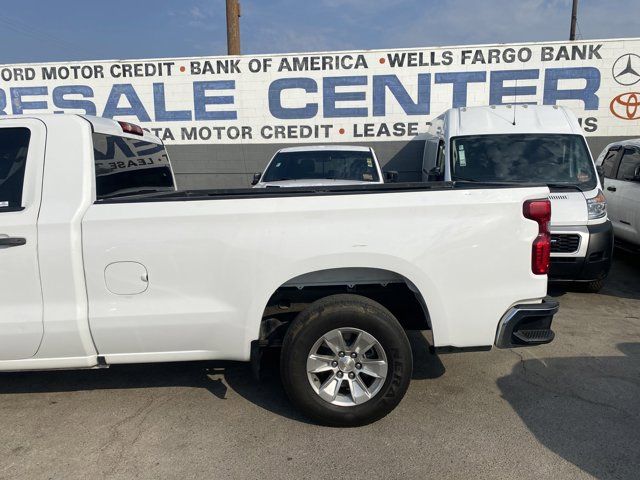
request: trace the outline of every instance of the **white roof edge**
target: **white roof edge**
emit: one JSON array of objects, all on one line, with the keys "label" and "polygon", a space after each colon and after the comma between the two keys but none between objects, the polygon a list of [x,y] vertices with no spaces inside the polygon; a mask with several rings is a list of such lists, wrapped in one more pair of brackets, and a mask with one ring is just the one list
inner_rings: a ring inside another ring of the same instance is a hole
[{"label": "white roof edge", "polygon": [[306,146],[286,147],[278,150],[278,152],[292,152],[315,151],[359,151],[368,152],[372,150],[372,148],[368,146],[334,145],[329,144],[325,145],[314,145]]},{"label": "white roof edge", "polygon": [[[565,106],[551,105],[523,105],[506,104],[502,105],[492,105],[450,108],[438,117],[444,119],[445,129],[450,137],[457,136],[495,134],[522,134],[531,133],[584,135],[574,113]],[[512,118],[515,114],[516,123],[512,123]]]},{"label": "white roof edge", "polygon": [[[134,139],[142,140],[152,143],[163,144],[162,140],[155,135],[143,129],[144,135],[142,136],[126,133],[124,133],[117,120],[107,118],[88,115],[79,115],[83,118],[90,122],[93,128],[94,132],[102,134],[113,135]],[[130,123],[140,126],[140,125],[133,122],[127,122]]]},{"label": "white roof edge", "polygon": [[[59,114],[51,113],[30,113],[21,115],[8,115],[0,116],[0,120],[7,120],[12,119],[17,120],[30,118],[35,119],[39,119],[45,123],[50,122],[55,122],[57,119],[65,117],[74,117],[79,119],[83,119],[90,123],[94,132],[103,134],[114,135],[138,140],[142,139],[147,142],[159,144],[163,145],[162,140],[153,134],[143,128],[144,136],[129,134],[124,132],[116,120],[94,116],[69,113],[63,113]],[[132,122],[128,122],[139,126],[141,125]]]}]

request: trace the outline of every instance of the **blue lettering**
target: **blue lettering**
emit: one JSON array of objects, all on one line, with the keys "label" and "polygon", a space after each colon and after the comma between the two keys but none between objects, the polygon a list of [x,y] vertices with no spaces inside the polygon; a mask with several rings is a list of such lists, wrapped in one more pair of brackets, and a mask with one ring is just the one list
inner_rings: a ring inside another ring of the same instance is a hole
[{"label": "blue lettering", "polygon": [[318,103],[306,103],[304,107],[282,107],[282,91],[290,89],[301,89],[308,93],[318,93],[318,87],[316,81],[310,78],[300,77],[302,78],[285,78],[276,80],[270,84],[268,94],[269,110],[273,117],[280,119],[310,119],[317,115],[318,107]]},{"label": "blue lettering", "polygon": [[[136,116],[140,122],[150,122],[151,120],[135,90],[131,84],[114,84],[107,100],[102,116],[108,118],[113,118],[116,116]],[[124,96],[131,106],[128,107],[117,107],[122,96]]]},{"label": "blue lettering", "polygon": [[18,87],[10,89],[10,93],[12,105],[12,110],[14,114],[23,114],[25,110],[47,110],[47,101],[23,101],[22,96],[28,96],[47,95],[48,90],[47,87],[42,86],[40,87]]},{"label": "blue lettering", "polygon": [[206,92],[210,90],[231,90],[235,89],[235,81],[230,80],[228,81],[202,81],[193,83],[194,99],[195,120],[224,120],[237,119],[237,112],[233,110],[219,111],[209,111],[206,109],[207,105],[234,104],[234,96],[207,96]]},{"label": "blue lettering", "polygon": [[463,72],[441,73],[436,73],[435,78],[435,84],[444,84],[449,83],[453,84],[453,88],[452,107],[463,107],[467,106],[467,87],[468,83],[479,82],[486,82],[486,72],[476,71],[478,72]]},{"label": "blue lettering", "polygon": [[407,115],[428,115],[430,112],[430,84],[431,74],[418,74],[418,93],[417,100],[415,103],[396,75],[377,75],[373,76],[373,116],[382,116],[386,115],[386,93],[387,87]]},{"label": "blue lettering", "polygon": [[[585,110],[597,110],[599,106],[599,98],[596,94],[600,86],[601,78],[600,72],[597,68],[591,67],[575,67],[571,68],[550,68],[545,71],[545,85],[543,103],[546,105],[556,105],[558,100],[581,100],[584,104]],[[560,79],[582,79],[586,80],[586,85],[580,89],[568,89],[558,90],[558,84]]]},{"label": "blue lettering", "polygon": [[325,77],[323,83],[323,95],[324,117],[328,118],[345,117],[366,117],[368,112],[366,107],[358,108],[344,108],[336,107],[336,103],[347,101],[362,101],[366,100],[366,92],[362,91],[356,92],[336,92],[336,87],[343,86],[358,86],[367,84],[367,76],[343,76],[341,77]]},{"label": "blue lettering", "polygon": [[[515,70],[497,71],[491,72],[490,83],[490,105],[504,105],[503,98],[506,96],[512,96],[514,97],[536,95],[537,89],[534,85],[514,86],[508,87],[504,86],[504,81],[530,80],[539,78],[539,69],[530,69],[528,70]],[[511,104],[522,104],[533,105],[537,103],[535,101],[531,102],[514,102]]]},{"label": "blue lettering", "polygon": [[61,86],[54,88],[52,94],[54,107],[55,106],[62,109],[76,109],[83,110],[85,115],[96,115],[96,106],[92,101],[79,99],[74,99],[64,98],[68,95],[80,95],[85,98],[93,98],[94,94],[91,87],[84,85],[78,85],[76,86]]},{"label": "blue lettering", "polygon": [[163,83],[153,83],[154,104],[155,118],[156,121],[190,121],[192,118],[192,114],[190,110],[178,110],[170,111],[166,109],[165,88]]}]

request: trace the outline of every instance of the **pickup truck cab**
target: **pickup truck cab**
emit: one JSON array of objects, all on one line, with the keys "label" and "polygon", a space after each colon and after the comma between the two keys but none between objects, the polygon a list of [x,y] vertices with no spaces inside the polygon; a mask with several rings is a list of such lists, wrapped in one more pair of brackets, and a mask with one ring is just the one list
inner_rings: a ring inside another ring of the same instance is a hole
[{"label": "pickup truck cab", "polygon": [[607,217],[606,204],[599,178],[587,144],[575,115],[565,107],[542,105],[503,105],[497,106],[454,108],[448,110],[431,122],[424,150],[422,174],[424,181],[517,182],[540,182],[549,185],[553,213],[550,226],[552,240],[550,281],[576,282],[589,291],[596,292],[601,288],[611,266],[613,239],[611,224]]},{"label": "pickup truck cab", "polygon": [[616,242],[636,250],[640,249],[640,139],[633,139],[609,144],[603,151],[596,161],[597,166],[602,168],[604,191],[608,207],[608,215],[612,223]]},{"label": "pickup truck cab", "polygon": [[391,184],[309,188],[176,191],[171,165],[161,140],[134,125],[100,118],[72,115],[33,115],[0,118],[0,371],[103,368],[113,364],[210,360],[251,361],[257,369],[262,350],[280,346],[283,386],[294,404],[306,415],[321,423],[338,426],[362,425],[382,417],[397,405],[409,385],[413,359],[404,327],[411,325],[432,329],[435,349],[483,349],[538,345],[552,340],[551,322],[558,303],[546,297],[550,241],[547,226],[550,216],[549,189],[543,185],[498,185],[475,183]]},{"label": "pickup truck cab", "polygon": [[[264,172],[254,174],[252,185],[256,188],[353,185],[379,184],[384,183],[384,177],[374,150],[368,147],[333,145],[319,145],[317,146],[291,147],[278,150],[268,164]],[[394,180],[398,175],[394,172],[384,172],[390,180]]]}]

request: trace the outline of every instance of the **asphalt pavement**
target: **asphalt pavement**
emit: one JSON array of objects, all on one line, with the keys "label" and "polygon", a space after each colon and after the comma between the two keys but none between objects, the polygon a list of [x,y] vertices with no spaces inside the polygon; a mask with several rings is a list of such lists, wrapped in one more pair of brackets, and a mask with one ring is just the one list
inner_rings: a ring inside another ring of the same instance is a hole
[{"label": "asphalt pavement", "polygon": [[416,478],[459,479],[640,479],[640,256],[618,252],[609,280],[600,295],[555,288],[551,291],[562,307],[554,322],[555,342],[536,348],[431,356],[426,339],[418,332],[411,333],[415,359],[414,379],[402,404],[385,419],[363,428],[343,429],[320,427],[305,421],[290,405],[279,382],[276,360],[267,363],[263,381],[255,382],[247,365],[234,363],[119,366],[102,370],[0,374],[0,479],[222,479],[269,478],[375,479]]}]

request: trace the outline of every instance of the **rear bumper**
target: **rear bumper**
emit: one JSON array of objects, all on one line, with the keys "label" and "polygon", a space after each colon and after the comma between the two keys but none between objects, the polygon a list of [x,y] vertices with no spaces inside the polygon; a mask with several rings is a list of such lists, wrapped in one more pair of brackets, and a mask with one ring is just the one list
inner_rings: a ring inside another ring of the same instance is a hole
[{"label": "rear bumper", "polygon": [[611,266],[613,246],[613,232],[611,223],[608,219],[606,222],[601,224],[588,226],[588,244],[585,256],[576,257],[572,256],[552,256],[551,260],[549,276],[549,281],[571,281],[586,282],[604,279],[607,276]]},{"label": "rear bumper", "polygon": [[540,304],[523,304],[517,305],[508,310],[500,321],[495,340],[496,347],[501,348],[505,348],[540,345],[548,343],[552,341],[554,337],[554,333],[551,329],[551,325],[553,317],[559,308],[559,303],[550,297],[546,297]]}]

